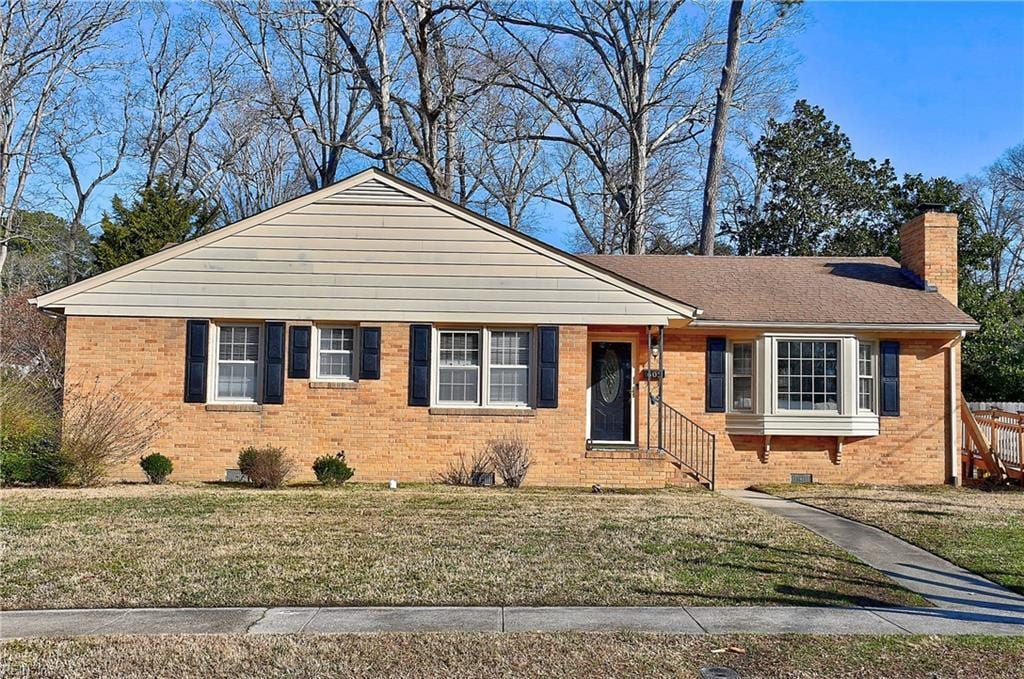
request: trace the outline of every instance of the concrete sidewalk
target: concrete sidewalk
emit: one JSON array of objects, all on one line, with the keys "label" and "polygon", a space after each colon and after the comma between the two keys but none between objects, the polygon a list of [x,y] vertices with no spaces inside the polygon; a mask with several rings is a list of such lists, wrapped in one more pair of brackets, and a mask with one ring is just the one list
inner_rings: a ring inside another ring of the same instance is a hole
[{"label": "concrete sidewalk", "polygon": [[825,538],[908,589],[921,595],[948,614],[952,611],[1020,620],[1024,625],[1024,597],[1001,586],[879,529],[794,501],[754,491],[730,491],[722,491],[723,495],[752,505],[798,524]]},{"label": "concrete sidewalk", "polygon": [[128,634],[355,634],[387,632],[483,632],[500,633],[538,631],[633,631],[697,635],[744,633],[771,634],[825,634],[848,635],[871,634],[967,634],[1024,635],[1024,617],[928,608],[728,607],[440,607],[354,608],[92,609],[0,612],[0,638]]}]

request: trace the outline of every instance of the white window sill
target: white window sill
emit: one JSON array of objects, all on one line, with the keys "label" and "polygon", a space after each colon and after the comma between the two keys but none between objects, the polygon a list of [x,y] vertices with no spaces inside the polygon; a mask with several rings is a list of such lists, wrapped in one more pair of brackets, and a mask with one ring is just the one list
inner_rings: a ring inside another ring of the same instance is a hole
[{"label": "white window sill", "polygon": [[343,390],[350,389],[356,389],[358,385],[357,382],[349,380],[312,380],[308,382],[309,389],[339,389]]},{"label": "white window sill", "polygon": [[726,414],[726,432],[735,435],[782,435],[805,436],[845,436],[856,437],[877,436],[879,432],[879,417],[873,413],[863,413],[852,415],[844,415],[833,412],[819,412],[809,411],[769,415],[753,413],[732,412]]},{"label": "white window sill", "polygon": [[206,411],[219,412],[262,412],[262,405],[257,403],[236,402],[238,403],[220,402],[222,403],[207,403],[205,407]]},{"label": "white window sill", "polygon": [[435,415],[468,416],[493,416],[516,417],[532,417],[536,416],[536,410],[528,407],[491,407],[469,406],[431,406],[428,414]]}]

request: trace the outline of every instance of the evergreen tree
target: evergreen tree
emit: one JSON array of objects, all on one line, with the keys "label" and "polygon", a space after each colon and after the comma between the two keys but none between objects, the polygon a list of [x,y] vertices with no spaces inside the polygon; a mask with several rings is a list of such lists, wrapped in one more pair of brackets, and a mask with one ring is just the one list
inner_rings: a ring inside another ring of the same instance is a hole
[{"label": "evergreen tree", "polygon": [[792,119],[785,121],[770,121],[766,132],[752,149],[759,182],[767,198],[762,206],[749,206],[735,236],[740,254],[770,255],[863,254],[865,249],[883,250],[890,217],[889,211],[900,186],[890,162],[856,159],[849,139],[836,124],[827,119],[823,110],[800,99],[794,105]]},{"label": "evergreen tree", "polygon": [[133,203],[129,206],[116,194],[112,201],[112,214],[104,213],[101,223],[102,233],[94,244],[96,264],[99,271],[106,271],[131,262],[156,252],[169,243],[178,243],[212,231],[216,210],[207,208],[202,200],[185,197],[177,193],[164,178],[160,177],[150,186],[143,188]]}]

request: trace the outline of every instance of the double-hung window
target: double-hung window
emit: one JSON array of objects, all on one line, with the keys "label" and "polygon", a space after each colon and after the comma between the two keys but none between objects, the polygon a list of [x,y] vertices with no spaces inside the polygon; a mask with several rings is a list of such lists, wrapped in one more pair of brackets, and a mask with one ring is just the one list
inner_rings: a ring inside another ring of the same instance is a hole
[{"label": "double-hung window", "polygon": [[496,330],[490,332],[489,397],[491,404],[527,406],[529,389],[530,333],[524,330]]},{"label": "double-hung window", "polygon": [[350,327],[320,326],[318,330],[319,339],[317,361],[317,379],[326,380],[350,380],[354,379],[355,329]]},{"label": "double-hung window", "polygon": [[872,344],[867,342],[859,342],[858,347],[858,408],[862,411],[875,412],[875,367],[876,363]]},{"label": "double-hung window", "polygon": [[438,403],[465,405],[477,405],[480,399],[481,332],[476,330],[441,330],[439,334],[438,391]]},{"label": "double-hung window", "polygon": [[497,329],[484,328],[471,330],[459,329],[441,329],[437,331],[437,358],[435,402],[440,405],[471,406],[522,407],[529,406],[531,383],[532,336],[528,329]]},{"label": "double-hung window", "polygon": [[217,358],[215,374],[216,399],[226,401],[255,401],[257,397],[257,369],[259,357],[259,347],[260,329],[258,325],[220,325],[217,331]]},{"label": "double-hung window", "polygon": [[753,342],[737,342],[732,344],[732,411],[751,411],[753,407]]},{"label": "double-hung window", "polygon": [[777,406],[779,410],[801,410],[838,411],[839,406],[838,385],[839,363],[839,342],[834,340],[778,340],[777,345]]}]

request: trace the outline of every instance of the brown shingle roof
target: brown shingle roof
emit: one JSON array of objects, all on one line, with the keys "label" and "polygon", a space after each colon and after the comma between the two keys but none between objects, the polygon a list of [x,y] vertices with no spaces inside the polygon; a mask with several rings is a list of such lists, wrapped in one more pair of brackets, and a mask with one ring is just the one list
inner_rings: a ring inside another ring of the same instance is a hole
[{"label": "brown shingle roof", "polygon": [[974,325],[975,321],[938,293],[922,290],[892,259],[884,257],[770,257],[655,255],[583,255],[582,259],[657,291],[705,310],[701,320],[748,322],[867,325],[890,324],[938,325],[943,324]]}]

